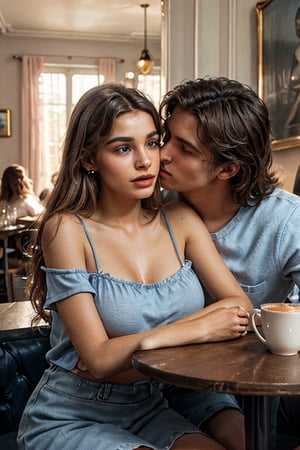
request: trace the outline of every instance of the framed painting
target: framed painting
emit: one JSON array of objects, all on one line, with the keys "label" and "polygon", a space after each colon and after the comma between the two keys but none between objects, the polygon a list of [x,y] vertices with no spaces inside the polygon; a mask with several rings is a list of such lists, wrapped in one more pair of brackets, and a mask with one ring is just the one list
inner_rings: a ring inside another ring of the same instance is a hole
[{"label": "framed painting", "polygon": [[265,0],[256,3],[257,28],[258,40],[258,92],[269,108],[272,128],[272,150],[282,150],[300,146],[300,0]]},{"label": "framed painting", "polygon": [[11,135],[11,110],[9,109],[0,109],[0,137],[10,137]]}]

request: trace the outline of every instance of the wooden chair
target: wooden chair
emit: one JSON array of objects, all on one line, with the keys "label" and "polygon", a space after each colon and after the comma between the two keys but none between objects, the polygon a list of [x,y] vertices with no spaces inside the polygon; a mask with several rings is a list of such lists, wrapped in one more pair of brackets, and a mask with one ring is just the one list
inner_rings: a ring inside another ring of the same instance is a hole
[{"label": "wooden chair", "polygon": [[[7,275],[4,268],[3,247],[3,241],[0,242],[0,275],[7,278],[3,282],[4,286],[3,299],[5,301],[16,301],[14,280],[17,275],[22,278],[24,286],[27,278],[30,272],[30,267],[32,239],[33,239],[37,231],[35,228],[26,228],[18,231],[9,242],[7,250],[8,262],[8,273]],[[25,301],[25,289],[24,292],[24,298],[21,299]]]},{"label": "wooden chair", "polygon": [[[3,301],[15,301],[14,280],[14,275],[18,275],[22,276],[23,272],[23,265],[22,261],[17,258],[8,256],[8,283],[7,287],[4,278],[6,276],[4,267],[3,266],[3,248],[0,248],[0,265],[2,262],[2,267],[0,267],[0,274],[3,278]],[[14,249],[8,249],[9,255],[12,254]]]}]

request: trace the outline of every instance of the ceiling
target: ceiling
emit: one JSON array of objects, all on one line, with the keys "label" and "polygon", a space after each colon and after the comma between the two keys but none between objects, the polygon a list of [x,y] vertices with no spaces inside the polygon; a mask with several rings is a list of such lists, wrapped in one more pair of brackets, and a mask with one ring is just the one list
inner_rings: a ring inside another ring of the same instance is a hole
[{"label": "ceiling", "polygon": [[[145,2],[140,0],[21,0],[0,0],[0,34],[8,36],[18,36],[79,39],[90,39],[116,41],[129,40],[143,40],[144,34],[144,11],[140,5]],[[161,0],[146,0],[149,5],[147,9],[147,36],[149,41],[160,39],[161,10]]]}]

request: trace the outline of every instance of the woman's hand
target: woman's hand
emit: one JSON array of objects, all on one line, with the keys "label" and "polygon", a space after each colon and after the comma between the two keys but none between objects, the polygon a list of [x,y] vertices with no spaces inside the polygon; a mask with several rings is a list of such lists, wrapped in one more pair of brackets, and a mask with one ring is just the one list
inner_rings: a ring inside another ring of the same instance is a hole
[{"label": "woman's hand", "polygon": [[210,342],[222,341],[237,338],[245,335],[247,332],[249,321],[249,313],[243,308],[239,306],[232,306],[230,307],[222,307],[216,309],[201,317],[200,321],[204,321],[203,325],[207,328],[207,333],[205,341]]}]

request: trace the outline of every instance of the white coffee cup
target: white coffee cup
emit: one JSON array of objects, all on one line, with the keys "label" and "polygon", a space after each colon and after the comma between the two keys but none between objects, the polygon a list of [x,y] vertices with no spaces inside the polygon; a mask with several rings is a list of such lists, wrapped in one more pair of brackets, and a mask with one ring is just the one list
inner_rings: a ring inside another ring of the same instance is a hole
[{"label": "white coffee cup", "polygon": [[[275,354],[288,356],[297,354],[300,349],[300,305],[284,303],[267,303],[261,305],[259,309],[253,309],[251,313],[251,322],[253,330],[261,342],[267,346],[271,352]],[[256,317],[260,318],[262,333],[258,330],[256,323]]]}]

